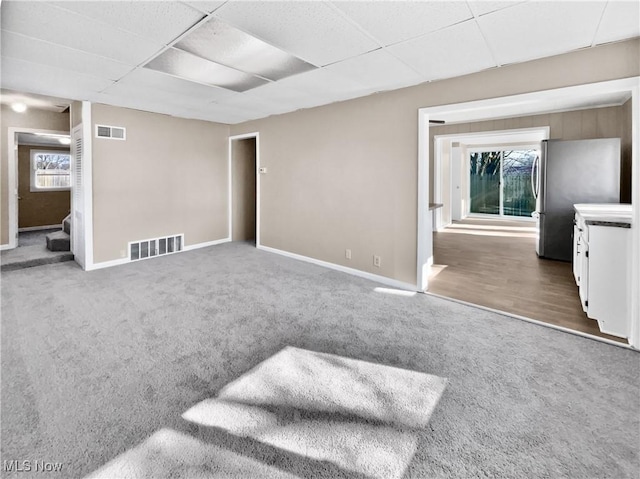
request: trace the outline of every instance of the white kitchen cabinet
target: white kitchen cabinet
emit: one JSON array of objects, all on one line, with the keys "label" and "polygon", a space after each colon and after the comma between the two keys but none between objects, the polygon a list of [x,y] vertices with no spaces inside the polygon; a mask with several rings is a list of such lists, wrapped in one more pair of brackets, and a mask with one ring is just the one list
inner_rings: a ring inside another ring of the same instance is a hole
[{"label": "white kitchen cabinet", "polygon": [[588,284],[587,317],[597,320],[601,331],[605,333],[626,338],[629,333],[629,274],[630,232],[629,228],[594,225],[588,225],[589,235],[588,247],[586,252],[588,272],[587,278]]},{"label": "white kitchen cabinet", "polygon": [[[601,212],[586,208],[593,205],[575,205],[576,212],[574,234],[574,257],[573,270],[583,308],[589,318],[597,320],[600,330],[604,333],[625,338],[629,336],[630,298],[630,271],[629,267],[631,245],[630,214],[618,211]],[[612,208],[617,205],[608,205]]]}]

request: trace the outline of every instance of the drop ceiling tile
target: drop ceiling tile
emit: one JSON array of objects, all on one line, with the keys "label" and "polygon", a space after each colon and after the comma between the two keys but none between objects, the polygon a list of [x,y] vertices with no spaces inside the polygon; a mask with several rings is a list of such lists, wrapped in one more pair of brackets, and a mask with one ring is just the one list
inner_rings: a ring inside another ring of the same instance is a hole
[{"label": "drop ceiling tile", "polygon": [[136,65],[144,61],[157,52],[162,48],[161,44],[109,26],[66,10],[55,7],[44,2],[30,2],[4,1],[2,5],[2,16],[1,21],[2,29],[5,30],[105,57],[131,65]]},{"label": "drop ceiling tile", "polygon": [[324,95],[356,93],[371,90],[356,79],[345,76],[327,69],[323,68],[304,73],[283,79],[278,82],[284,87],[292,88],[299,91],[305,92],[311,95]]},{"label": "drop ceiling tile", "polygon": [[342,11],[384,45],[389,45],[435,31],[471,18],[472,14],[466,2],[438,2],[416,1],[388,2],[382,1],[338,1],[333,4]]},{"label": "drop ceiling tile", "polygon": [[523,2],[522,0],[500,1],[474,0],[468,0],[469,6],[475,15],[479,16],[513,6]]},{"label": "drop ceiling tile", "polygon": [[335,100],[328,94],[312,94],[307,91],[301,91],[286,85],[281,85],[280,82],[274,82],[243,93],[249,97],[256,98],[270,102],[274,102],[279,105],[279,109],[275,109],[270,113],[277,114],[304,108],[308,108],[321,104],[330,103]]},{"label": "drop ceiling tile", "polygon": [[327,4],[320,2],[285,2],[279,1],[267,2],[244,1],[240,2],[229,2],[215,11],[214,16],[239,28],[244,31],[292,54],[316,66],[322,66],[376,49],[378,45]]},{"label": "drop ceiling tile", "polygon": [[333,73],[349,78],[364,86],[378,91],[399,88],[419,83],[423,81],[421,76],[415,71],[396,58],[385,50],[380,49],[360,56],[349,59],[324,67],[324,70]]},{"label": "drop ceiling tile", "polygon": [[92,54],[43,41],[6,31],[1,31],[2,56],[19,59],[34,63],[38,63],[75,72],[112,80],[117,80],[132,70],[132,66]]},{"label": "drop ceiling tile", "polygon": [[496,66],[491,54],[475,21],[471,20],[430,34],[413,40],[391,46],[387,50],[421,73],[426,81],[453,77],[470,73]]},{"label": "drop ceiling tile", "polygon": [[595,38],[595,44],[599,44],[609,42],[640,36],[640,2],[636,1],[612,1],[608,2]]},{"label": "drop ceiling tile", "polygon": [[178,2],[168,1],[123,1],[102,0],[98,1],[67,1],[51,2],[52,5],[68,10],[119,29],[125,30],[167,45],[204,17],[203,13],[190,6]]},{"label": "drop ceiling tile", "polygon": [[205,1],[192,0],[188,1],[181,2],[190,5],[204,13],[208,14],[214,11],[227,1]]},{"label": "drop ceiling tile", "polygon": [[302,100],[309,97],[309,93],[297,90],[285,85],[281,85],[282,81],[277,82],[272,82],[247,91],[243,93],[246,96],[251,97],[255,97],[269,101],[280,103],[286,103],[295,100]]},{"label": "drop ceiling tile", "polygon": [[8,89],[79,100],[86,99],[88,95],[102,90],[114,82],[105,79],[72,72],[40,64],[32,63],[17,59],[1,57],[1,86]]},{"label": "drop ceiling tile", "polygon": [[170,48],[149,62],[145,67],[185,79],[209,85],[217,86],[239,92],[245,91],[268,82],[257,77],[207,60],[175,48]]},{"label": "drop ceiling tile", "polygon": [[216,103],[210,103],[197,108],[190,109],[195,112],[200,112],[215,121],[225,123],[236,123],[259,117],[265,113],[246,110],[241,108],[228,106]]},{"label": "drop ceiling tile", "polygon": [[223,22],[215,18],[211,18],[198,28],[176,43],[174,47],[183,50],[211,61],[273,80],[279,79],[316,68],[316,67]]},{"label": "drop ceiling tile", "polygon": [[144,99],[129,97],[111,95],[104,93],[97,93],[90,96],[88,100],[92,102],[133,109],[149,112],[171,115],[180,109],[174,105],[170,105],[165,103],[161,103]]},{"label": "drop ceiling tile", "polygon": [[254,111],[266,114],[277,114],[289,111],[288,107],[281,102],[278,102],[256,96],[249,95],[245,93],[241,93],[236,95],[236,96],[217,101],[216,103],[225,106],[237,108],[248,111]]},{"label": "drop ceiling tile", "polygon": [[[477,21],[500,65],[525,61],[558,54],[584,47],[590,46],[606,2],[576,1],[572,2],[536,2],[524,3],[479,17]],[[523,25],[522,34],[507,26],[510,25]]]},{"label": "drop ceiling tile", "polygon": [[119,83],[145,88],[156,89],[166,92],[190,97],[199,99],[202,102],[216,101],[238,95],[238,93],[222,88],[197,83],[145,68],[137,68],[119,81]]},{"label": "drop ceiling tile", "polygon": [[174,107],[197,107],[203,103],[203,100],[195,97],[171,93],[159,89],[119,82],[106,88],[102,93],[110,97],[115,97],[133,99],[147,102],[173,106]]}]

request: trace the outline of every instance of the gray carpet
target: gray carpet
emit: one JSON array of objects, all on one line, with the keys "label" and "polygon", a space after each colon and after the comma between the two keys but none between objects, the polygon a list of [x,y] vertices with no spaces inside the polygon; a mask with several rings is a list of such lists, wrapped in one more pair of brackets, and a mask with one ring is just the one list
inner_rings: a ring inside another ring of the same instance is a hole
[{"label": "gray carpet", "polygon": [[27,268],[68,261],[72,261],[74,257],[72,253],[68,251],[49,251],[46,246],[46,235],[53,232],[60,231],[60,228],[56,229],[42,230],[22,232],[19,233],[18,247],[13,249],[0,252],[0,268],[4,271],[10,271]]},{"label": "gray carpet", "polygon": [[[425,427],[416,429],[416,442],[402,475],[406,478],[441,477],[536,477],[635,478],[640,470],[640,354],[426,295],[405,296],[388,294],[375,283],[261,251],[244,244],[227,244],[84,274],[73,262],[2,273],[1,459],[61,462],[64,471],[47,477],[84,477],[124,453],[139,454],[141,445],[157,442],[212,455],[231,468],[198,470],[198,477],[246,477],[250,470],[263,477],[326,477],[366,478],[367,474],[346,468],[342,462],[301,454],[253,436],[241,437],[222,427],[206,433],[181,415],[215,396],[288,345],[447,379],[447,384]],[[168,470],[167,477],[189,477],[189,472]],[[3,477],[30,477],[30,473],[5,473]],[[353,395],[353,408],[359,405],[358,395]],[[302,411],[310,406],[293,401]]]},{"label": "gray carpet", "polygon": [[50,229],[19,232],[18,241],[19,247],[39,245],[46,245],[46,235],[61,230],[61,226],[56,228]]}]

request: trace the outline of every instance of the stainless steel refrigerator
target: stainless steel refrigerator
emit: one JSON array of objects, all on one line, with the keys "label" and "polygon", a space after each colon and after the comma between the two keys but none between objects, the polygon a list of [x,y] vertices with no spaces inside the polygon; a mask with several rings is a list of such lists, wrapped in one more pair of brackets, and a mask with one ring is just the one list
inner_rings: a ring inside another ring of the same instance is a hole
[{"label": "stainless steel refrigerator", "polygon": [[614,138],[570,141],[564,140],[546,140],[542,142],[541,155],[532,167],[532,181],[536,198],[536,211],[532,214],[537,220],[538,239],[536,249],[537,254],[543,258],[566,261],[572,261],[572,241],[574,212],[573,205],[577,203],[620,203],[620,138]]}]

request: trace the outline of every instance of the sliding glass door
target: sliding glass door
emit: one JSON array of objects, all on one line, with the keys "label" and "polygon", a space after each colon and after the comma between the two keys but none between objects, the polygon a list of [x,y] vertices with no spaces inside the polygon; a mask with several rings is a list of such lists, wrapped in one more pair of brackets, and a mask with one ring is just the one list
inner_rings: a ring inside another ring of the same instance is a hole
[{"label": "sliding glass door", "polygon": [[491,214],[497,215],[501,214],[500,187],[500,179],[501,151],[487,151],[483,152],[472,152],[470,159],[470,213]]},{"label": "sliding glass door", "polygon": [[471,151],[470,156],[469,185],[469,197],[470,213],[502,216],[531,217],[531,213],[535,210],[535,200],[531,176],[533,164],[539,152],[533,149],[520,150]]}]

